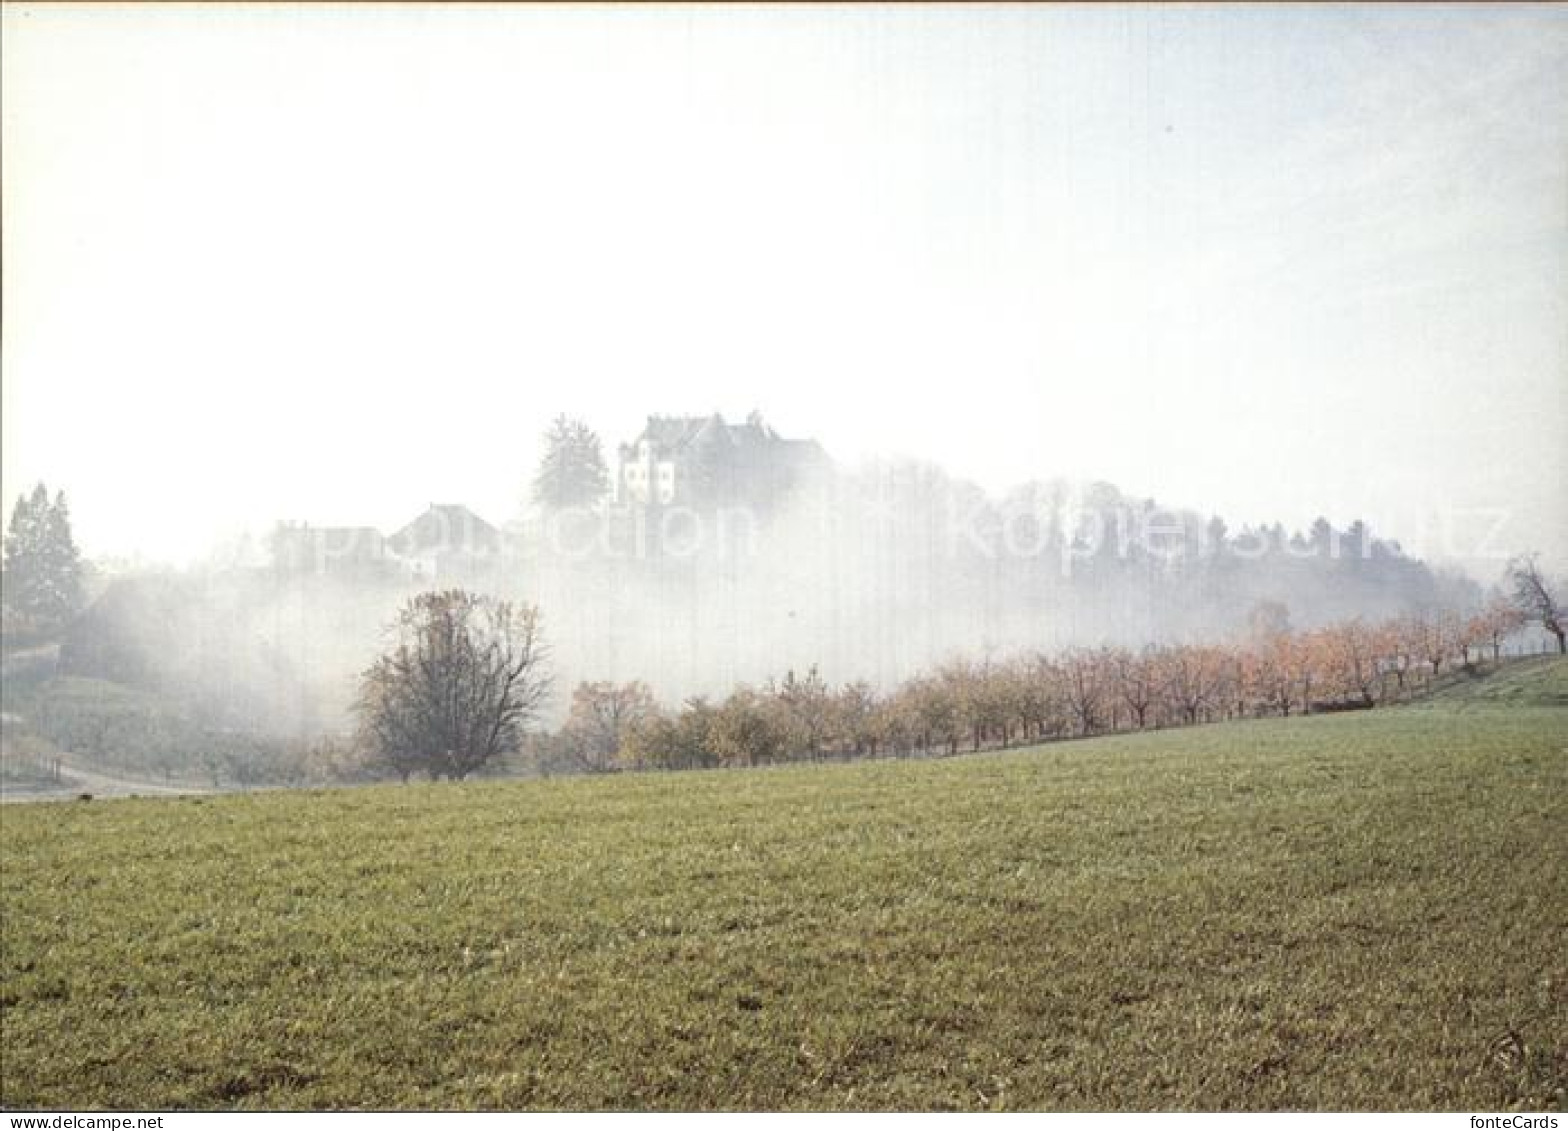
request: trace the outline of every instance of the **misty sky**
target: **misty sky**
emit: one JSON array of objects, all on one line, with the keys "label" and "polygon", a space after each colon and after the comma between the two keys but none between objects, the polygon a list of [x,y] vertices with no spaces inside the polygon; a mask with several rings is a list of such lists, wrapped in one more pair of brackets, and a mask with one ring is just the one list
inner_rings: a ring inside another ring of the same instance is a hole
[{"label": "misty sky", "polygon": [[496,522],[515,515],[549,416],[581,414],[611,445],[634,434],[646,413],[762,412],[788,435],[816,435],[836,457],[920,455],[994,489],[1032,478],[1092,478],[1242,521],[1365,518],[1419,550],[1439,517],[1507,507],[1501,549],[1537,548],[1568,564],[1568,7],[953,8],[65,7],[4,7],[4,488],[7,502],[38,477],[70,491],[80,540],[90,552],[198,555],[220,535],[287,517],[395,528],[431,501],[465,501]]}]

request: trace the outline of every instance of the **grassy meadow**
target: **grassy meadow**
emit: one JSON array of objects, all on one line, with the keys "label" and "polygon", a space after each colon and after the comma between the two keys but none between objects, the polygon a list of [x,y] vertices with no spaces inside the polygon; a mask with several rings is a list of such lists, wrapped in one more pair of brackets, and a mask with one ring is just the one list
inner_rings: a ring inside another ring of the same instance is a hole
[{"label": "grassy meadow", "polygon": [[1532,660],[1414,707],[1145,733],[938,761],[8,806],[0,814],[0,1103],[12,1108],[139,1108],[1474,1109],[1562,1107],[1568,1078],[1568,713],[1568,665]]}]

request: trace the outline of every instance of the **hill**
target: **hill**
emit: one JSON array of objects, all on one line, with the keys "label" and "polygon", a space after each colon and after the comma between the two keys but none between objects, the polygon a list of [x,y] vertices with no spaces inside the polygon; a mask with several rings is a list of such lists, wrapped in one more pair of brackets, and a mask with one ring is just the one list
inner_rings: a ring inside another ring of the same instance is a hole
[{"label": "hill", "polygon": [[1506,662],[1501,667],[1471,671],[1461,670],[1452,674],[1426,698],[1428,702],[1441,707],[1461,708],[1467,706],[1568,706],[1568,661],[1559,656],[1538,656]]},{"label": "hill", "polygon": [[1491,1109],[1562,1104],[1568,1073],[1562,907],[1568,902],[1567,711],[1471,700],[1416,708],[1188,728],[941,761],[40,805],[5,810],[0,911],[0,1102],[9,1107],[1082,1108]]}]

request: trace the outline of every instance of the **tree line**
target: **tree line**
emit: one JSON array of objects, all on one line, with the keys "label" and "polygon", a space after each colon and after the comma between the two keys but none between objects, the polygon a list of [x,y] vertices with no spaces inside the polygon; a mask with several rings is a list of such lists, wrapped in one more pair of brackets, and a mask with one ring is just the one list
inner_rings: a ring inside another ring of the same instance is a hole
[{"label": "tree line", "polygon": [[759,686],[741,686],[722,699],[692,698],[673,711],[661,707],[646,684],[581,683],[574,691],[567,720],[558,732],[531,740],[532,756],[544,770],[584,772],[760,766],[801,761],[888,756],[929,756],[1112,733],[1239,719],[1371,708],[1420,695],[1454,668],[1500,662],[1507,640],[1530,623],[1539,624],[1563,645],[1561,607],[1533,560],[1526,558],[1509,571],[1514,590],[1469,613],[1439,607],[1373,623],[1357,617],[1307,631],[1292,630],[1284,606],[1264,602],[1254,608],[1245,637],[1236,643],[1084,648],[983,660],[957,659],[915,676],[886,694],[861,681],[831,687],[814,667]]},{"label": "tree line", "polygon": [[[1309,631],[1293,631],[1283,604],[1255,603],[1241,639],[1231,643],[1081,648],[942,663],[885,692],[860,681],[831,687],[815,668],[666,710],[644,683],[583,683],[573,692],[566,724],[552,734],[530,733],[551,687],[538,609],[458,589],[413,598],[392,628],[394,645],[361,675],[356,740],[287,759],[247,752],[240,759],[247,777],[287,762],[289,775],[358,776],[365,773],[461,778],[523,752],[542,769],[585,772],[759,765],[818,759],[930,754],[1227,719],[1360,708],[1411,698],[1455,666],[1500,658],[1504,641],[1526,624],[1537,624],[1568,653],[1560,588],[1545,577],[1533,556],[1510,563],[1506,590],[1478,610],[1434,603],[1421,612],[1383,619],[1348,617]],[[40,486],[18,500],[5,541],[5,638],[8,646],[56,635],[82,606],[83,573],[64,496]],[[87,745],[70,709],[56,728],[72,747]],[[40,711],[40,727],[59,712]]]}]

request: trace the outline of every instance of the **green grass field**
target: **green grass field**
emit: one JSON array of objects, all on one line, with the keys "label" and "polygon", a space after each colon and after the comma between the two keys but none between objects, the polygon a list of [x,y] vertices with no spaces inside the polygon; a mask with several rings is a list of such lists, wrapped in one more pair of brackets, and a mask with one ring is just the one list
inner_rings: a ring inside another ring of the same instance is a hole
[{"label": "green grass field", "polygon": [[1421,707],[1213,726],[931,762],[19,806],[3,809],[0,1102],[9,1107],[981,1108],[1492,1108],[1563,1106],[1568,1069],[1568,711],[1560,707],[1568,666],[1540,660],[1474,684]]}]

